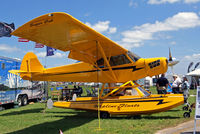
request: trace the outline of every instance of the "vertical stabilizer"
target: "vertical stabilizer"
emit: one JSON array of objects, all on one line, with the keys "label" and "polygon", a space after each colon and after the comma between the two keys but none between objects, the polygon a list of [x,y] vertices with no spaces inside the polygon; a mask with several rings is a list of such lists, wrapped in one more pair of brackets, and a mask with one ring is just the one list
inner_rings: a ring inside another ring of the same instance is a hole
[{"label": "vertical stabilizer", "polygon": [[20,69],[21,71],[30,72],[30,73],[33,72],[33,73],[36,72],[41,72],[45,69],[44,68],[40,62],[39,61],[36,55],[32,52],[28,52],[24,57],[22,61]]}]

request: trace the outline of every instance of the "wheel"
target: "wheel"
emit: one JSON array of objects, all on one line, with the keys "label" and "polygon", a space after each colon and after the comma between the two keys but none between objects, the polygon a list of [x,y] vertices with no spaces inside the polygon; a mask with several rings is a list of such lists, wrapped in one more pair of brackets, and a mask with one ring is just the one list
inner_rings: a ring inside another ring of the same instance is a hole
[{"label": "wheel", "polygon": [[187,111],[188,110],[188,106],[184,106],[182,109],[185,111]]},{"label": "wheel", "polygon": [[135,115],[134,114],[133,119],[141,119],[142,118],[141,115]]},{"label": "wheel", "polygon": [[189,112],[185,112],[183,115],[184,118],[189,118],[190,117],[190,113]]},{"label": "wheel", "polygon": [[18,104],[18,106],[22,106],[22,96],[19,96],[17,100]]},{"label": "wheel", "polygon": [[104,119],[111,117],[109,116],[111,115],[107,112],[100,112],[100,117]]},{"label": "wheel", "polygon": [[25,94],[22,98],[22,106],[24,106],[28,104],[28,98]]}]

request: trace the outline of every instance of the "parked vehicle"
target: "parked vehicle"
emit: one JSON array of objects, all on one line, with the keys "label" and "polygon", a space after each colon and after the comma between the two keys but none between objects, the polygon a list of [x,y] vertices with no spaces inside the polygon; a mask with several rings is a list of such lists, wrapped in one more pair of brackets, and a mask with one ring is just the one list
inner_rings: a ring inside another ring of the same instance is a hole
[{"label": "parked vehicle", "polygon": [[41,99],[43,96],[43,83],[39,82],[34,82],[26,81],[22,80],[19,76],[14,75],[8,72],[10,70],[15,69],[19,69],[21,64],[21,61],[22,60],[5,57],[0,56],[0,109],[3,109],[7,104],[11,104],[17,101],[19,106],[27,105],[29,100],[36,99]]}]

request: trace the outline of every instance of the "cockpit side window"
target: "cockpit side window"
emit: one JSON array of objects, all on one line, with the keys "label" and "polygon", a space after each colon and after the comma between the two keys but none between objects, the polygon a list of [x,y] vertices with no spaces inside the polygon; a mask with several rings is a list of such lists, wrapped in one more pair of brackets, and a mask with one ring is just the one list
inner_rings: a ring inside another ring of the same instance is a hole
[{"label": "cockpit side window", "polygon": [[130,61],[129,60],[123,53],[122,55],[112,56],[110,59],[110,64],[111,66],[115,66],[119,65],[128,64],[132,62]]},{"label": "cockpit side window", "polygon": [[102,58],[98,60],[97,61],[97,65],[100,67],[104,66],[104,59]]},{"label": "cockpit side window", "polygon": [[134,61],[132,62],[136,62],[138,59],[142,58],[137,55],[129,51],[128,50],[127,55]]},{"label": "cockpit side window", "polygon": [[[110,58],[109,62],[110,66],[115,66],[119,65],[128,64],[132,62],[123,54],[122,55],[112,56]],[[104,66],[104,59],[102,58],[98,60],[97,61],[97,65],[100,67]]]}]

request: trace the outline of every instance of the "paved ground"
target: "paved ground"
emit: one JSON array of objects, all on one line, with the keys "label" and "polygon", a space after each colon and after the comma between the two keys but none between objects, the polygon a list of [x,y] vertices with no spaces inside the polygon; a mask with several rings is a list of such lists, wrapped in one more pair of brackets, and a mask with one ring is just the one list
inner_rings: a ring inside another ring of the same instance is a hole
[{"label": "paved ground", "polygon": [[[194,120],[190,121],[189,121],[181,124],[175,127],[168,128],[161,130],[155,133],[158,134],[193,134],[194,128]],[[196,127],[196,134],[200,134],[200,120],[197,120]]]}]

